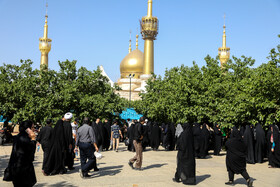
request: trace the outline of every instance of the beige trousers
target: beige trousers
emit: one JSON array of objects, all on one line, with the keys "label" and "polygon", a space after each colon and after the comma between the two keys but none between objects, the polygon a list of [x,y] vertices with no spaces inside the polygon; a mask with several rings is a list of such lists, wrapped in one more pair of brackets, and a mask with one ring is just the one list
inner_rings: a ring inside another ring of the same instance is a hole
[{"label": "beige trousers", "polygon": [[142,152],[143,151],[141,142],[139,142],[138,144],[136,140],[133,140],[133,144],[135,148],[136,154],[133,158],[129,160],[132,164],[133,163],[136,161],[135,168],[141,168],[142,164],[143,155]]}]

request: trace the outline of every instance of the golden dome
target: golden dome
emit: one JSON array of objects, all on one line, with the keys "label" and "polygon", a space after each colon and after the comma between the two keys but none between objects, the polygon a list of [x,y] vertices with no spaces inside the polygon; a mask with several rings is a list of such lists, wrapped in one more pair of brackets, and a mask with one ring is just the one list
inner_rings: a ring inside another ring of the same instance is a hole
[{"label": "golden dome", "polygon": [[135,49],[135,50],[128,54],[122,61],[120,65],[120,68],[121,78],[126,78],[130,75],[128,74],[135,74],[134,78],[140,78],[140,75],[143,74],[144,60],[144,54],[139,49]]}]

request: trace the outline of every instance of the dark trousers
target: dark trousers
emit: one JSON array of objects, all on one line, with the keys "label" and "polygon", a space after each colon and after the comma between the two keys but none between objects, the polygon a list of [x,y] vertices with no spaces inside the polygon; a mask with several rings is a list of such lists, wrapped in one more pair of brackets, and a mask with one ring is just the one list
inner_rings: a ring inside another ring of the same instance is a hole
[{"label": "dark trousers", "polygon": [[43,158],[43,162],[42,169],[43,171],[45,169],[45,165],[49,155],[50,148],[42,145],[42,148],[44,152]]},{"label": "dark trousers", "polygon": [[[249,175],[245,169],[241,174],[246,181],[250,178]],[[234,181],[234,171],[233,173],[230,169],[228,172],[229,177],[229,181]]]},{"label": "dark trousers", "polygon": [[86,143],[80,142],[79,145],[80,154],[81,166],[82,172],[85,173],[92,169],[92,168],[96,167],[96,159],[94,155],[95,148],[94,147],[91,143]]},{"label": "dark trousers", "polygon": [[[72,149],[67,149],[65,153],[65,161],[64,159],[65,163],[65,167],[66,166],[69,168],[67,169],[72,168],[73,168],[75,155],[74,150],[74,146],[72,146]],[[72,145],[76,145],[74,143],[74,138],[72,144]]]}]

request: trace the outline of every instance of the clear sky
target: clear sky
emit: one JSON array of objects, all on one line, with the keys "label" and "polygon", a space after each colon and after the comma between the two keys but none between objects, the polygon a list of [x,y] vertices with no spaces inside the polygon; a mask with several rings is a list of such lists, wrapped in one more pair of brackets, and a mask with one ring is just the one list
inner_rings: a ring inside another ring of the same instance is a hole
[{"label": "clear sky", "polygon": [[[277,36],[280,32],[280,0],[153,0],[153,15],[159,18],[159,33],[155,45],[155,74],[164,75],[165,69],[184,64],[191,67],[194,60],[200,66],[205,65],[204,57],[208,54],[214,58],[218,54],[218,48],[222,46],[223,17],[226,13],[226,22],[227,46],[231,48],[231,55],[238,57],[242,55],[253,57],[256,61],[255,67],[265,62],[270,50],[280,43]],[[49,69],[59,70],[58,61],[71,60],[77,60],[77,67],[83,66],[90,70],[96,69],[97,65],[103,65],[106,72],[114,82],[120,77],[119,66],[121,61],[128,53],[129,30],[132,30],[132,46],[135,50],[135,38],[141,17],[147,14],[147,0],[48,0],[49,30],[49,37],[53,40],[51,52],[49,54]],[[0,65],[6,64],[20,64],[20,59],[31,59],[34,63],[34,68],[40,68],[39,38],[43,36],[43,31],[46,0],[0,0]],[[139,49],[143,51],[144,42],[140,37],[139,44]]]}]

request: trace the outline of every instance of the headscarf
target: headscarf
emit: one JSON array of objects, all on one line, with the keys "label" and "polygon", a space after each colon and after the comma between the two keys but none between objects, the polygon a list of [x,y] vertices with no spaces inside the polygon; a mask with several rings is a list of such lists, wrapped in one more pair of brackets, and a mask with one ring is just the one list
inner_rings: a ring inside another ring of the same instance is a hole
[{"label": "headscarf", "polygon": [[176,128],[175,136],[178,138],[184,130],[183,129],[181,124],[178,124]]}]

